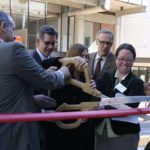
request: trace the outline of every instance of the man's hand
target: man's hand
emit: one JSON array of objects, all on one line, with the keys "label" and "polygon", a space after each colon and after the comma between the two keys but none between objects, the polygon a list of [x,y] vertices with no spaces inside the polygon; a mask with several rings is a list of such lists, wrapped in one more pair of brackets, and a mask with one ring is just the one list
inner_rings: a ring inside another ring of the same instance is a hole
[{"label": "man's hand", "polygon": [[63,66],[57,71],[61,71],[63,73],[64,77],[64,79],[68,79],[71,78],[71,75],[68,68],[69,67]]},{"label": "man's hand", "polygon": [[34,95],[34,99],[35,105],[41,108],[52,108],[56,107],[56,101],[54,99],[44,95],[40,94],[38,95]]}]

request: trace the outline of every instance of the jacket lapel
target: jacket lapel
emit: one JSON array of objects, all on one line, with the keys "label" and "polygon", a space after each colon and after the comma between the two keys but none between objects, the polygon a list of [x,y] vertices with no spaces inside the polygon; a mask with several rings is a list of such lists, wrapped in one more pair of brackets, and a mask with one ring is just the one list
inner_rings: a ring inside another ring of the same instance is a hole
[{"label": "jacket lapel", "polygon": [[104,70],[107,70],[107,68],[110,68],[108,67],[112,65],[112,61],[114,61],[114,59],[112,53],[109,53],[109,54],[104,65],[102,69],[102,73]]},{"label": "jacket lapel", "polygon": [[94,62],[95,58],[97,53],[94,53],[90,54],[90,61],[89,66],[90,74],[94,75],[93,74]]},{"label": "jacket lapel", "polygon": [[39,55],[36,50],[33,52],[33,57],[39,65],[42,65],[42,61]]},{"label": "jacket lapel", "polygon": [[128,87],[131,83],[133,78],[132,77],[133,75],[131,71],[121,83],[126,87],[128,88]]},{"label": "jacket lapel", "polygon": [[[131,71],[122,82],[121,80],[121,84],[128,89],[128,88],[132,81],[132,75],[133,75]],[[119,92],[120,93],[120,91],[118,91],[116,88],[114,91],[114,94],[115,92],[114,97],[116,93]],[[121,94],[123,94],[128,90],[126,90]]]}]

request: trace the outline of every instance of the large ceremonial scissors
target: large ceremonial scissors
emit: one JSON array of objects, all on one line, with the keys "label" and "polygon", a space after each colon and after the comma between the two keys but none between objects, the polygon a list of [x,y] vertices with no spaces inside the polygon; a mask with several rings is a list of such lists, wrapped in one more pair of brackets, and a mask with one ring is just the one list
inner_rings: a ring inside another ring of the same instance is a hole
[{"label": "large ceremonial scissors", "polygon": [[[99,91],[95,88],[94,89],[90,87],[90,77],[89,72],[87,68],[86,67],[83,71],[84,73],[85,81],[84,83],[77,80],[70,78],[72,79],[68,80],[68,83],[78,87],[82,89],[84,92],[99,98],[100,101],[86,102],[82,102],[79,104],[67,104],[65,103],[59,106],[56,110],[57,111],[87,111],[96,109],[97,110],[109,105],[117,109],[133,109],[125,104],[129,104],[132,103],[149,102],[150,100],[150,96],[125,96],[113,97],[111,98],[104,95]],[[66,129],[70,129],[78,127],[82,123],[83,123],[88,120],[84,118],[85,119],[81,118],[83,119],[78,119],[76,122],[67,124],[62,122],[63,121],[56,121],[56,124],[60,127]],[[63,58],[60,60],[63,65],[75,64],[76,62],[76,58],[74,57],[70,57],[72,58]]]}]

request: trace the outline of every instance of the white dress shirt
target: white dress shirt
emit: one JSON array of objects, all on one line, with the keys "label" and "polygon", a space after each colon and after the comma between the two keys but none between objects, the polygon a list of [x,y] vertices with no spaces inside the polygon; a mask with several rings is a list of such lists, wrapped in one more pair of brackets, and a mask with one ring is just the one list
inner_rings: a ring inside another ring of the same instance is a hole
[{"label": "white dress shirt", "polygon": [[94,62],[93,72],[95,72],[96,67],[97,63],[99,60],[99,58],[102,58],[101,63],[101,71],[106,61],[107,56],[106,58],[105,56],[101,57],[99,56],[97,52]]}]

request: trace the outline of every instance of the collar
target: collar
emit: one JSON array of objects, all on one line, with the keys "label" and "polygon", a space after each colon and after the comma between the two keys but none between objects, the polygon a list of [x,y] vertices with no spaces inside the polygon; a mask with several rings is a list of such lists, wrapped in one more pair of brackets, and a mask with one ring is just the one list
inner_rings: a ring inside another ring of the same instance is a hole
[{"label": "collar", "polygon": [[123,81],[128,75],[129,73],[125,75],[120,79],[119,78],[119,74],[118,70],[116,70],[115,75],[114,77],[119,79],[119,81]]},{"label": "collar", "polygon": [[4,42],[5,41],[0,38],[0,42]]},{"label": "collar", "polygon": [[102,60],[104,60],[108,57],[106,56],[102,56],[101,58],[97,52],[95,59],[95,60],[99,60],[97,59],[102,58]]},{"label": "collar", "polygon": [[36,48],[36,50],[40,57],[42,61],[48,58],[50,58],[48,57],[50,56],[46,57],[40,52],[38,48]]}]

